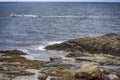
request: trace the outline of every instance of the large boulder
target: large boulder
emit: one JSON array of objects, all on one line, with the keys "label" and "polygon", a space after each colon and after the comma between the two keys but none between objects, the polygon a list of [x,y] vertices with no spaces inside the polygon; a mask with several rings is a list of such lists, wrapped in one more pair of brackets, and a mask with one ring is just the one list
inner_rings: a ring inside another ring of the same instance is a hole
[{"label": "large boulder", "polygon": [[62,43],[58,44],[49,45],[45,47],[45,49],[50,50],[60,50],[64,51],[77,52],[82,52],[97,53],[107,53],[115,55],[117,54],[117,56],[120,52],[120,35],[114,33],[110,33],[99,37],[87,37],[83,38],[71,39]]},{"label": "large boulder", "polygon": [[83,51],[81,46],[78,45],[74,43],[72,43],[68,40],[69,41],[66,41],[60,44],[54,44],[46,46],[45,49],[50,50],[60,50],[69,52],[73,52],[74,50],[74,52],[78,51],[79,52]]},{"label": "large boulder", "polygon": [[101,80],[102,76],[100,69],[98,65],[94,63],[86,63],[82,65],[80,69],[81,70],[78,70],[75,74],[75,78],[78,79],[92,80],[99,79],[97,80]]}]

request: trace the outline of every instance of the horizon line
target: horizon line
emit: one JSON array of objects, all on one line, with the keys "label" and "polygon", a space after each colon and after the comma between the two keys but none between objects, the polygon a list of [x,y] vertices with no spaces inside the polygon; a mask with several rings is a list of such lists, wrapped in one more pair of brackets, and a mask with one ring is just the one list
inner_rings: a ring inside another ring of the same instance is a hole
[{"label": "horizon line", "polygon": [[107,3],[120,3],[120,1],[0,1],[1,2],[80,2],[87,3],[94,2],[92,3],[96,2]]}]

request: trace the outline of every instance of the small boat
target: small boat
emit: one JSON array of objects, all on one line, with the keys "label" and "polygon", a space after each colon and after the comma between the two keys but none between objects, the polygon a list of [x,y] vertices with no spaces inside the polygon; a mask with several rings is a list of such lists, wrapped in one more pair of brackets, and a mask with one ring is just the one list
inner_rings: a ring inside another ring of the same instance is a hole
[{"label": "small boat", "polygon": [[16,17],[16,14],[15,13],[11,13],[10,16],[11,17]]}]

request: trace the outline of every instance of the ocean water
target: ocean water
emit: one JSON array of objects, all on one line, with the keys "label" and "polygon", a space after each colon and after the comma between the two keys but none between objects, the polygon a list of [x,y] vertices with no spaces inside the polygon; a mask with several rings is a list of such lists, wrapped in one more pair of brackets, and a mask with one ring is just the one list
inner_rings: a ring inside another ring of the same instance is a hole
[{"label": "ocean water", "polygon": [[[114,32],[120,34],[120,3],[70,3],[64,2],[66,3],[49,3],[51,2],[41,3],[32,2],[30,3],[11,3],[9,2],[3,3],[1,1],[0,6],[0,50],[17,49],[21,50],[28,53],[29,54],[29,58],[33,59],[48,60],[50,56],[57,55],[64,56],[65,54],[64,52],[48,51],[47,51],[43,49],[46,45],[55,43],[59,43],[69,39],[82,37],[91,36],[99,36],[110,32]],[[16,17],[12,17],[8,16],[13,12],[17,14],[17,16]]]}]

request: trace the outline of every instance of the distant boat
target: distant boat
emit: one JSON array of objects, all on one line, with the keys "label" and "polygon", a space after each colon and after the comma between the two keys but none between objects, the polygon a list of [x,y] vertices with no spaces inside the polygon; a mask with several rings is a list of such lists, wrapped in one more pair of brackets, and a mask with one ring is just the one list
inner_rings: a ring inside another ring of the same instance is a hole
[{"label": "distant boat", "polygon": [[11,17],[15,17],[18,16],[14,13],[11,13],[10,16]]}]

